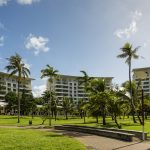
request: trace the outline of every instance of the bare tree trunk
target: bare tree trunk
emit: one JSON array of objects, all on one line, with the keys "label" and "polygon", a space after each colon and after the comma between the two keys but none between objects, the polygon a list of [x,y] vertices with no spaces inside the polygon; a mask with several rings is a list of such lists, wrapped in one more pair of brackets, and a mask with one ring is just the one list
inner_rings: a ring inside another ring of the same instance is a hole
[{"label": "bare tree trunk", "polygon": [[97,115],[96,117],[96,123],[98,123],[99,122],[98,117]]},{"label": "bare tree trunk", "polygon": [[145,112],[145,119],[147,120],[148,119],[147,112]]},{"label": "bare tree trunk", "polygon": [[139,111],[138,115],[137,115],[140,123],[142,126],[142,121],[140,117],[140,113]]},{"label": "bare tree trunk", "polygon": [[103,125],[106,125],[106,119],[105,108],[105,104],[102,104],[101,108],[102,112],[102,117]]},{"label": "bare tree trunk", "polygon": [[105,108],[103,108],[102,112],[103,124],[104,125],[106,125],[106,117],[105,112]]},{"label": "bare tree trunk", "polygon": [[111,114],[112,120],[113,121],[114,120],[114,116],[112,115]]},{"label": "bare tree trunk", "polygon": [[56,109],[54,112],[55,120],[56,122],[57,113]]},{"label": "bare tree trunk", "polygon": [[48,118],[44,119],[43,118],[42,125],[44,124],[44,123],[47,119]]},{"label": "bare tree trunk", "polygon": [[83,111],[84,119],[84,125],[86,123],[85,118],[85,111]]},{"label": "bare tree trunk", "polygon": [[48,114],[49,122],[49,126],[51,126],[52,125],[51,120],[51,94],[48,101]]},{"label": "bare tree trunk", "polygon": [[114,119],[116,124],[119,129],[122,127],[118,124],[118,123],[116,115],[115,114]]},{"label": "bare tree trunk", "polygon": [[68,120],[68,114],[66,110],[65,114],[66,116],[66,120]]}]

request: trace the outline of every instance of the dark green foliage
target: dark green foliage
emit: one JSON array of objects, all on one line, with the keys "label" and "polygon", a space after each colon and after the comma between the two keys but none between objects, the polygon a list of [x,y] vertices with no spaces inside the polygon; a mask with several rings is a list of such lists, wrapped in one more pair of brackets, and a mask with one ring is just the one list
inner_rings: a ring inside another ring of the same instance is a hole
[{"label": "dark green foliage", "polygon": [[28,93],[29,92],[25,90],[22,92],[21,99],[21,114],[24,115],[29,115],[31,112],[34,113],[32,112],[36,110],[36,103],[34,97],[33,99],[33,95]]},{"label": "dark green foliage", "polygon": [[38,105],[43,105],[44,103],[44,101],[42,97],[37,97],[39,98],[33,98],[35,99],[35,103]]},{"label": "dark green foliage", "polygon": [[12,110],[16,110],[18,105],[17,96],[18,95],[14,92],[8,92],[5,97],[5,101],[8,103],[7,108],[10,113]]}]

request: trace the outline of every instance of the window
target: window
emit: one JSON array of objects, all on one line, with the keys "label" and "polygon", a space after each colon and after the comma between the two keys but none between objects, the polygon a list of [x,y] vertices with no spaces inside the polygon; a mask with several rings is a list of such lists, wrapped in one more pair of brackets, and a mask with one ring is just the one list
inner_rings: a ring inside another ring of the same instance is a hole
[{"label": "window", "polygon": [[144,82],[144,84],[149,84],[149,82]]},{"label": "window", "polygon": [[11,91],[11,88],[6,89],[9,91]]},{"label": "window", "polygon": [[13,89],[14,92],[16,92],[16,89]]},{"label": "window", "polygon": [[11,85],[11,83],[7,83],[8,87],[12,86]]},{"label": "window", "polygon": [[143,88],[149,88],[149,86],[143,86]]},{"label": "window", "polygon": [[149,90],[145,90],[144,88],[144,92],[149,92]]},{"label": "window", "polygon": [[14,89],[16,86],[16,84],[13,84]]}]

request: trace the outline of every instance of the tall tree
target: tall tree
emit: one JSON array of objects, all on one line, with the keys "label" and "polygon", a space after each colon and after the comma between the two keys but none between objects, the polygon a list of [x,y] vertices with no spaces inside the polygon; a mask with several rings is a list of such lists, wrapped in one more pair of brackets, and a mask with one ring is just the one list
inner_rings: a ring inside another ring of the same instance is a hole
[{"label": "tall tree", "polygon": [[4,68],[8,71],[6,72],[10,72],[10,76],[14,76],[15,75],[17,76],[18,88],[18,123],[20,123],[20,93],[19,95],[20,91],[20,83],[24,80],[26,79],[24,78],[28,78],[30,74],[30,70],[26,67],[23,61],[21,56],[20,55],[16,53],[14,56],[10,56],[10,58],[6,58],[8,61],[8,65]]},{"label": "tall tree", "polygon": [[134,123],[136,123],[135,116],[134,117],[135,112],[135,108],[134,103],[132,96],[132,86],[131,81],[132,81],[131,76],[131,72],[132,66],[131,67],[132,62],[132,59],[137,59],[140,57],[137,55],[137,51],[139,48],[139,46],[135,48],[132,47],[132,44],[128,43],[124,43],[126,44],[121,48],[121,52],[123,52],[116,57],[126,59],[125,62],[126,63],[128,64],[129,68],[129,77],[130,89],[131,103],[131,107],[133,119]]},{"label": "tall tree", "polygon": [[[55,70],[54,68],[47,64],[45,69],[42,69],[41,72],[42,73],[41,78],[49,77],[48,78],[48,80],[51,85],[57,77],[58,79],[58,70]],[[49,118],[49,124],[51,127],[51,97],[50,95],[48,103],[49,107],[49,112],[48,110]],[[50,91],[52,91],[51,86],[50,87]]]},{"label": "tall tree", "polygon": [[68,114],[71,110],[73,106],[73,102],[71,98],[65,97],[63,97],[62,104],[62,108],[66,117],[66,121],[68,118]]},{"label": "tall tree", "polygon": [[85,118],[87,113],[87,112],[90,107],[90,106],[89,102],[84,99],[80,99],[78,102],[78,106],[77,104],[78,110],[79,112],[81,117],[83,117],[84,121],[85,124],[86,122]]},{"label": "tall tree", "polygon": [[109,96],[109,91],[106,86],[106,83],[104,79],[96,79],[92,80],[92,81],[89,88],[90,100],[92,114],[97,118],[97,123],[98,121],[98,117],[101,113],[103,120],[103,125],[106,125],[106,108],[107,100]]}]

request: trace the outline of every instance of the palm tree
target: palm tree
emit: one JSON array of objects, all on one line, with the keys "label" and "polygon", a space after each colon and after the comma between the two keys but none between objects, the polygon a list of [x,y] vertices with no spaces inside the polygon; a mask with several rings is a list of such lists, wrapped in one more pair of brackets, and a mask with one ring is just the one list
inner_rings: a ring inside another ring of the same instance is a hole
[{"label": "palm tree", "polygon": [[85,71],[81,70],[80,72],[84,75],[83,76],[78,78],[79,82],[80,85],[84,85],[85,89],[86,91],[87,89],[87,88],[89,84],[89,83],[92,79],[92,77],[89,77],[87,73]]},{"label": "palm tree", "polygon": [[12,76],[17,75],[18,89],[18,123],[20,123],[20,95],[19,97],[20,93],[19,95],[20,89],[20,83],[24,80],[26,79],[24,78],[28,78],[30,74],[30,70],[27,68],[23,62],[22,57],[18,54],[16,53],[14,56],[10,56],[10,58],[6,58],[8,61],[8,65],[4,68],[8,71],[6,72],[10,72],[10,76]]},{"label": "palm tree", "polygon": [[126,44],[121,48],[122,53],[117,56],[119,58],[123,58],[127,59],[125,61],[125,63],[127,63],[129,67],[129,76],[130,90],[131,104],[132,114],[134,123],[136,123],[135,116],[134,117],[135,109],[134,102],[132,96],[132,91],[131,76],[131,65],[132,59],[137,59],[140,57],[137,55],[137,51],[140,47],[139,46],[135,48],[132,47],[132,44],[128,43],[124,43]]},{"label": "palm tree", "polygon": [[[51,85],[57,77],[58,79],[58,73],[57,75],[58,71],[59,70],[55,70],[54,68],[47,64],[45,69],[42,69],[41,72],[42,73],[41,78],[49,77],[48,78],[48,80]],[[51,113],[50,115],[51,107],[51,96],[50,94],[48,105],[49,103],[49,112],[48,110],[49,118],[49,124],[51,127]],[[50,87],[50,93],[52,90],[50,85]]]}]

